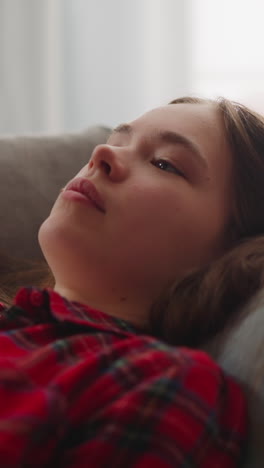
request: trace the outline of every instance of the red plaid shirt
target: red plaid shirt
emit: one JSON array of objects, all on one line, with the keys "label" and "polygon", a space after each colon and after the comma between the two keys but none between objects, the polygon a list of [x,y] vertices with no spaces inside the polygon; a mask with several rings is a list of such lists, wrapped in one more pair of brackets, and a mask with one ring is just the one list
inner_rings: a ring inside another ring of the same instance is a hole
[{"label": "red plaid shirt", "polygon": [[152,337],[145,335],[129,323],[79,303],[68,301],[53,290],[28,287],[18,290],[11,309],[0,305],[0,468],[32,467],[119,468],[169,468],[174,467],[231,468],[239,465],[246,436],[246,413],[244,397],[238,385],[223,373],[217,364],[204,352],[170,346]]}]

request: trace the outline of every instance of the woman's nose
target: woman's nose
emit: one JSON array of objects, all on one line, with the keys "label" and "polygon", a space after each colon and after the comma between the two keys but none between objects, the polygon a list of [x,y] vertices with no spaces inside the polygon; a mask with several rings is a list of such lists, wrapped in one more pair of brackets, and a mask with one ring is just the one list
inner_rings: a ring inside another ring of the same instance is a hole
[{"label": "woman's nose", "polygon": [[113,147],[106,144],[100,144],[94,148],[88,165],[89,171],[101,171],[114,181],[119,182],[123,180],[128,177],[129,171],[129,167],[127,159],[123,153],[125,148]]}]

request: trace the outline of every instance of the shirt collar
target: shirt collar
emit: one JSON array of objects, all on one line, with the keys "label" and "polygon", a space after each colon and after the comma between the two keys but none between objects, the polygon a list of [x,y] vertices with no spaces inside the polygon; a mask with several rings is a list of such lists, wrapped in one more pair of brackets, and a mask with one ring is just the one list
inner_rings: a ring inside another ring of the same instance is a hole
[{"label": "shirt collar", "polygon": [[144,334],[144,331],[125,320],[113,316],[84,304],[78,302],[70,301],[50,288],[41,289],[36,287],[23,287],[18,290],[13,301],[16,306],[20,307],[36,317],[38,313],[43,318],[47,313],[47,321],[49,316],[51,316],[60,322],[69,322],[80,325],[89,326],[98,330],[109,331],[120,334]]}]

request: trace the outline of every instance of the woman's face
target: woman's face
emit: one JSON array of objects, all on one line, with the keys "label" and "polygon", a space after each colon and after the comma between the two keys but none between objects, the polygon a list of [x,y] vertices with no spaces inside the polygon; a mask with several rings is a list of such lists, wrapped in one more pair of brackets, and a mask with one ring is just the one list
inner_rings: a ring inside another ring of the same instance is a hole
[{"label": "woman's face", "polygon": [[39,243],[56,279],[56,289],[71,300],[76,300],[113,314],[123,316],[136,322],[166,286],[173,281],[179,279],[192,268],[206,263],[221,253],[226,242],[224,232],[231,215],[231,186],[232,158],[225,137],[222,119],[214,106],[202,104],[175,104],[154,109],[127,125],[122,125],[114,131],[106,143],[95,147],[90,160],[75,177],[85,177],[94,184],[105,205],[105,213],[91,205],[65,197],[65,191],[59,194],[48,218],[42,225],[39,232]]}]

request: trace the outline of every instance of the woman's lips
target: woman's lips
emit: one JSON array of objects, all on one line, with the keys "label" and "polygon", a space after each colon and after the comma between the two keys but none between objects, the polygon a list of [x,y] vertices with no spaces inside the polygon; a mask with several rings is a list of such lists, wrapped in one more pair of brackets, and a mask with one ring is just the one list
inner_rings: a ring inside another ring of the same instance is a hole
[{"label": "woman's lips", "polygon": [[104,203],[93,183],[87,179],[82,177],[79,177],[74,179],[65,187],[65,191],[71,190],[74,191],[78,192],[84,195],[92,201],[97,208],[101,211],[105,213],[105,208]]}]

